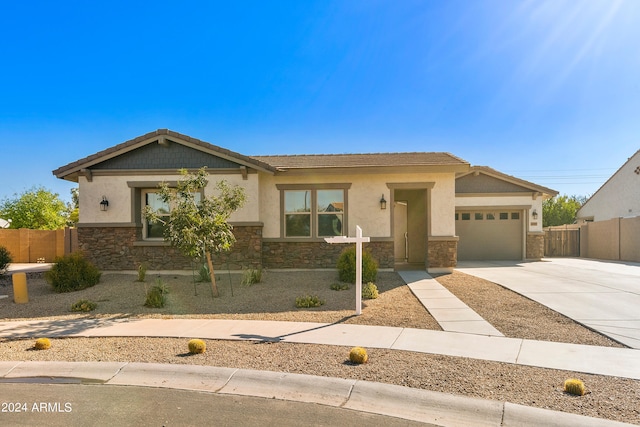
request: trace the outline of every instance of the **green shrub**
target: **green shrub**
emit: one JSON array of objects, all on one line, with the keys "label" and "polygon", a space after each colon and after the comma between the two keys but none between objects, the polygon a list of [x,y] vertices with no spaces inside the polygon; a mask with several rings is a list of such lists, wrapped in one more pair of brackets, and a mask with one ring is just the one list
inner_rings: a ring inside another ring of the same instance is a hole
[{"label": "green shrub", "polygon": [[368,360],[367,350],[361,347],[353,347],[350,351],[349,355],[349,359],[351,363],[358,364],[362,364],[367,362]]},{"label": "green shrub", "polygon": [[341,283],[335,283],[330,286],[330,289],[335,291],[348,290],[350,287],[349,283],[345,283],[343,282]]},{"label": "green shrub", "polygon": [[207,265],[203,264],[199,270],[198,272],[198,276],[197,281],[200,282],[208,282],[211,280],[209,270]]},{"label": "green shrub", "polygon": [[40,338],[36,340],[34,345],[34,349],[39,350],[46,350],[50,348],[51,347],[51,343],[49,339],[47,338]]},{"label": "green shrub", "polygon": [[140,264],[138,268],[138,276],[137,281],[139,282],[143,282],[145,281],[147,268],[145,264]]},{"label": "green shrub", "polygon": [[166,286],[161,279],[156,279],[156,285],[150,288],[146,293],[146,300],[144,305],[148,307],[157,308],[161,308],[165,306],[166,302],[166,294],[168,294],[168,290]]},{"label": "green shrub", "polygon": [[46,281],[51,285],[54,291],[59,293],[76,291],[91,287],[95,285],[99,282],[101,275],[100,271],[91,263],[84,258],[81,253],[77,252],[63,257],[59,257],[55,259],[52,269],[46,272],[44,276]]},{"label": "green shrub", "polygon": [[5,247],[1,246],[0,247],[0,275],[4,274],[8,267],[11,262],[13,261],[10,253]]},{"label": "green shrub", "polygon": [[582,396],[585,394],[585,388],[584,384],[580,379],[567,379],[564,383],[563,387],[565,392],[573,395]]},{"label": "green shrub", "polygon": [[198,354],[203,353],[206,351],[206,344],[203,340],[199,339],[191,339],[188,343],[188,348],[190,353],[194,354]]},{"label": "green shrub", "polygon": [[97,306],[97,304],[89,300],[83,299],[82,299],[71,305],[71,311],[76,312],[86,312],[93,311]]},{"label": "green shrub", "polygon": [[377,287],[374,283],[370,282],[365,284],[364,284],[362,288],[362,298],[365,299],[375,299],[379,296]]},{"label": "green shrub", "polygon": [[320,299],[318,296],[313,296],[307,295],[305,296],[296,298],[296,307],[301,308],[305,308],[318,307],[324,305],[325,301]]},{"label": "green shrub", "polygon": [[242,284],[250,286],[257,283],[260,283],[262,278],[262,270],[260,269],[249,269],[244,271],[243,275]]},{"label": "green shrub", "polygon": [[[340,281],[351,283],[356,283],[356,251],[355,247],[351,247],[344,250],[338,260],[337,265]],[[373,259],[371,254],[367,251],[363,249],[362,258],[362,283],[375,282],[377,278],[378,267],[377,262]]]}]

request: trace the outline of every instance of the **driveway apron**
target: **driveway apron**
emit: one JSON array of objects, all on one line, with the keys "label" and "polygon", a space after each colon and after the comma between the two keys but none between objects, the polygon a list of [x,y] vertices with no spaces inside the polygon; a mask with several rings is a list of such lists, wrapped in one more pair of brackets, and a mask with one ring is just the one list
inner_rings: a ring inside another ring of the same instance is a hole
[{"label": "driveway apron", "polygon": [[640,349],[640,263],[614,262],[576,258],[547,258],[540,262],[494,261],[467,261],[458,263],[457,271],[479,277],[501,285],[548,307],[631,348]]}]

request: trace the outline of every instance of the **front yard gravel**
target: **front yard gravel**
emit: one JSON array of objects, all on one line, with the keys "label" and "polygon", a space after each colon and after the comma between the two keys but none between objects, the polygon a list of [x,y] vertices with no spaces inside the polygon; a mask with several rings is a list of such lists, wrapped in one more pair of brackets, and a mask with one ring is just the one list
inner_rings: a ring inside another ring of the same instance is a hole
[{"label": "front yard gravel", "polygon": [[[349,347],[283,343],[263,343],[207,340],[207,352],[200,355],[188,355],[186,339],[117,337],[52,339],[52,349],[45,351],[32,351],[34,340],[0,340],[0,360],[116,361],[206,365],[277,371],[374,381],[514,403],[640,424],[640,381],[437,355],[369,348],[369,364],[353,366],[347,362]],[[219,275],[218,280],[221,296],[212,300],[208,283],[197,284],[197,297],[190,276],[173,275],[161,278],[169,286],[168,305],[162,309],[151,309],[143,306],[145,289],[153,285],[156,277],[148,276],[145,283],[135,282],[136,275],[104,274],[101,283],[92,288],[68,294],[54,294],[40,277],[29,277],[30,303],[22,305],[13,304],[11,286],[0,286],[0,293],[9,294],[9,298],[0,301],[0,312],[4,321],[22,319],[94,317],[146,317],[177,318],[190,317],[300,321],[328,323],[337,322],[418,328],[440,330],[439,326],[395,273],[380,273],[377,283],[381,296],[375,300],[365,300],[362,316],[353,316],[355,303],[354,289],[336,292],[328,288],[338,280],[336,272],[267,272],[263,276],[263,282],[252,286],[241,286],[239,275]],[[487,281],[457,272],[436,278],[445,286],[504,334],[511,337],[605,346],[623,346],[536,303]],[[562,393],[563,380],[575,376],[585,382],[589,394],[580,398]],[[316,309],[297,309],[294,304],[296,296],[317,295],[326,304]],[[98,308],[89,315],[70,313],[69,306],[80,299],[88,299],[98,303]]]}]

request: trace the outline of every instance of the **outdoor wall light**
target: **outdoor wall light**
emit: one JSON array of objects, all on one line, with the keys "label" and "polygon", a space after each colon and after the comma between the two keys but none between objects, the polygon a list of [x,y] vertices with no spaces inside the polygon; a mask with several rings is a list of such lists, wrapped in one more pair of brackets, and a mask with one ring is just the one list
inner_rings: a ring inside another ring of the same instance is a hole
[{"label": "outdoor wall light", "polygon": [[106,196],[102,196],[102,200],[100,203],[100,210],[103,211],[107,211],[108,209],[109,203],[107,199],[106,200]]},{"label": "outdoor wall light", "polygon": [[536,210],[534,209],[532,213],[532,218],[535,220],[537,220],[538,216],[538,214]]},{"label": "outdoor wall light", "polygon": [[386,208],[387,202],[384,197],[384,194],[382,194],[382,196],[380,200],[380,206],[381,210],[385,210]]}]

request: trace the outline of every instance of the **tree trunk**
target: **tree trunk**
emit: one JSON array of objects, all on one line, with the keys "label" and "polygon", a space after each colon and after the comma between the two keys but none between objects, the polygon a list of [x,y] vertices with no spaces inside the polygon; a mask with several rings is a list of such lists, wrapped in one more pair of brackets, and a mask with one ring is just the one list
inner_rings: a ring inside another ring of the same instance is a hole
[{"label": "tree trunk", "polygon": [[216,283],[213,265],[210,253],[207,250],[206,254],[207,262],[210,275],[211,282],[212,288],[212,293],[214,297],[218,297],[219,295]]}]

